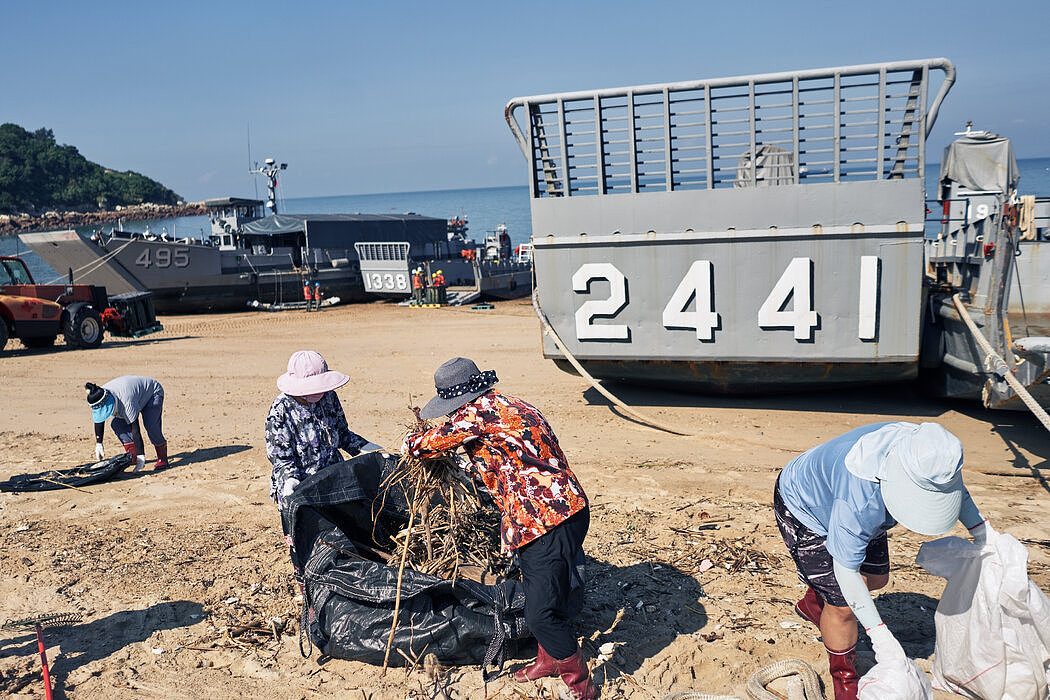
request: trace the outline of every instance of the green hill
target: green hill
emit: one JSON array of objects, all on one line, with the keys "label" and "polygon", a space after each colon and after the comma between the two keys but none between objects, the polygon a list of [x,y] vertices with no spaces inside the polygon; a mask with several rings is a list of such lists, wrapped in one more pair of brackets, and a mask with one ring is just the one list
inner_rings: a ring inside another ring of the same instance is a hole
[{"label": "green hill", "polygon": [[84,158],[74,146],[57,144],[52,130],[43,128],[30,132],[15,123],[0,124],[0,213],[37,212],[47,210],[84,210],[145,203],[175,204],[181,199],[176,193],[150,178],[132,171],[122,172],[113,171]]}]

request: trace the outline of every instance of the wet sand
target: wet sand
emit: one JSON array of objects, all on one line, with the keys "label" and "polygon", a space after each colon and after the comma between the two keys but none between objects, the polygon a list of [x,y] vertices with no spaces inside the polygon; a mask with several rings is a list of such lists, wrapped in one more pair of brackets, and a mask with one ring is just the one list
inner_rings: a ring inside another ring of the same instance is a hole
[{"label": "wet sand", "polygon": [[[534,402],[548,417],[592,501],[593,517],[588,543],[588,602],[579,627],[589,650],[607,641],[621,642],[613,661],[595,669],[605,697],[658,698],[675,689],[742,694],[748,674],[770,660],[795,657],[811,662],[828,677],[816,630],[794,616],[790,605],[802,592],[776,529],[769,500],[778,469],[803,449],[864,423],[892,419],[939,421],[959,436],[967,451],[966,479],[976,500],[997,528],[1030,541],[1030,576],[1050,591],[1050,553],[1045,513],[1050,505],[1050,440],[1033,417],[923,398],[910,387],[862,388],[847,392],[745,399],[694,396],[621,387],[614,389],[630,404],[696,436],[675,437],[625,419],[581,379],[561,372],[540,356],[538,326],[527,301],[499,303],[494,311],[409,309],[376,303],[305,313],[165,317],[165,332],[139,340],[110,342],[95,351],[24,351],[14,340],[0,359],[0,477],[92,461],[93,439],[82,384],[128,373],[156,376],[166,387],[165,428],[175,465],[167,472],[128,474],[112,483],[33,494],[0,494],[0,618],[19,618],[38,613],[77,611],[85,617],[78,627],[46,631],[58,698],[141,697],[402,698],[433,686],[422,671],[388,671],[350,661],[301,659],[295,637],[299,608],[275,509],[268,496],[270,467],[263,446],[263,421],[290,352],[313,347],[353,380],[339,392],[354,430],[376,442],[395,447],[411,417],[407,406],[429,398],[433,368],[449,357],[463,354],[498,372],[503,390]],[[894,575],[877,603],[907,651],[928,669],[933,649],[933,610],[944,583],[913,565],[922,538],[897,529],[890,534]],[[31,634],[2,632],[0,636],[0,693],[40,696],[39,666]],[[477,668],[454,669],[450,685],[461,698],[484,697]],[[503,677],[487,688],[490,697],[519,697]],[[285,634],[243,628],[268,627],[270,618],[281,618]],[[120,448],[107,432],[107,455]],[[862,665],[871,665],[870,652],[862,648]]]}]

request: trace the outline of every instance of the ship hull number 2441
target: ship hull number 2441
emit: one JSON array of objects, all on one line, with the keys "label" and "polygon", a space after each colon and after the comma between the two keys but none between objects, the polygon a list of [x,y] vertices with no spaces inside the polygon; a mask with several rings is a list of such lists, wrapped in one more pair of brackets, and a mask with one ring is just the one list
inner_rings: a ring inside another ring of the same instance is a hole
[{"label": "ship hull number 2441", "polygon": [[[757,325],[764,330],[792,329],[795,340],[801,342],[811,341],[818,322],[813,297],[813,264],[811,258],[797,257],[792,259],[762,304],[757,311]],[[631,332],[628,324],[594,324],[594,318],[614,319],[628,304],[627,277],[611,263],[585,263],[572,276],[573,290],[578,293],[589,293],[592,281],[605,280],[611,285],[609,298],[586,300],[575,313],[576,338],[581,341],[609,341],[630,342]],[[662,320],[664,328],[676,330],[694,330],[698,341],[713,342],[722,322],[715,306],[714,266],[710,260],[698,260],[693,262],[663,309]],[[865,342],[877,340],[880,257],[863,255],[860,259],[858,323],[857,337]],[[695,310],[689,310],[689,305],[695,300]]]}]

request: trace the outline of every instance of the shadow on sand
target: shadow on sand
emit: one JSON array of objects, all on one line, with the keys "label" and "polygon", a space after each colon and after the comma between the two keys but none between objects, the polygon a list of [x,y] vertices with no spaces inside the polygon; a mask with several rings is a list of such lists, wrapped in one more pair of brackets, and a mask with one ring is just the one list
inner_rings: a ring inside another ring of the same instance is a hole
[{"label": "shadow on sand", "polygon": [[26,348],[25,346],[9,347],[4,352],[5,356],[17,357],[42,355],[60,352],[81,352],[110,348],[120,348],[131,346],[149,345],[184,340],[195,339],[199,336],[185,335],[158,338],[152,338],[145,336],[135,339],[127,339],[117,340],[107,339],[97,348],[80,348],[62,344],[57,344],[53,346],[42,348]]},{"label": "shadow on sand", "polygon": [[[907,419],[934,420],[952,410],[989,425],[993,433],[1000,437],[1012,456],[1010,464],[990,465],[1018,469],[1018,475],[1028,475],[1037,480],[1041,487],[1050,494],[1048,475],[1040,471],[1050,471],[1050,436],[1030,413],[1019,411],[998,411],[986,409],[974,402],[934,398],[924,394],[916,382],[862,388],[862,390],[844,389],[775,395],[733,396],[688,393],[608,382],[606,386],[629,406],[642,407],[718,408],[772,410],[825,413],[846,413],[877,416],[900,416]],[[607,406],[625,420],[637,423],[593,388],[588,388],[582,396],[591,405]],[[1035,464],[1022,453],[1021,449],[1038,456]]]},{"label": "shadow on sand", "polygon": [[909,658],[927,658],[933,653],[936,639],[934,616],[939,601],[927,595],[908,592],[894,592],[878,595],[875,599],[877,608],[887,626],[901,644]]},{"label": "shadow on sand", "polygon": [[[141,610],[119,611],[96,621],[67,626],[46,628],[42,631],[48,648],[61,645],[61,654],[58,660],[50,659],[55,698],[66,698],[66,683],[70,674],[85,665],[104,658],[130,645],[143,642],[155,632],[194,625],[204,618],[205,612],[200,603],[188,601],[162,602]],[[37,650],[34,633],[20,633],[14,638],[0,639],[0,658],[35,654]],[[29,689],[41,685],[39,665],[23,677],[1,679],[7,692],[15,692],[16,688]]]},{"label": "shadow on sand", "polygon": [[[169,467],[164,472],[178,469],[193,464],[197,464],[219,459],[251,449],[250,445],[231,445],[203,448],[177,453],[170,456]],[[114,482],[122,482],[150,476],[156,472],[151,466],[152,462],[147,462],[147,467],[141,471],[137,472],[126,470],[113,479]],[[146,450],[149,458],[151,448],[147,445]]]},{"label": "shadow on sand", "polygon": [[[608,642],[618,643],[618,648],[612,664],[605,664],[595,681],[602,683],[619,675],[635,673],[646,660],[657,655],[680,635],[696,632],[707,624],[708,618],[704,607],[699,601],[705,594],[695,578],[670,565],[644,562],[621,567],[588,556],[586,562],[586,594],[583,609],[576,619],[576,628],[585,638],[584,655],[592,659],[597,655],[599,646]],[[594,642],[587,641],[597,630],[599,634]],[[510,665],[511,671],[519,666]]]}]

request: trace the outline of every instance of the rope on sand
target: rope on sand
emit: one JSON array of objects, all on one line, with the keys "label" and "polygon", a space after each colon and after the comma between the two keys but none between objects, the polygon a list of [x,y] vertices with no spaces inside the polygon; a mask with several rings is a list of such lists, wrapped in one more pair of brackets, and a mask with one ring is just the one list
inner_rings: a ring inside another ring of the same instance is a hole
[{"label": "rope on sand", "polygon": [[[750,676],[746,689],[749,700],[776,700],[781,697],[765,689],[772,681],[784,677],[788,678],[788,700],[824,700],[818,674],[808,663],[798,659],[783,659],[763,666]],[[662,700],[740,700],[734,696],[717,695],[696,691],[681,691],[666,695]]]},{"label": "rope on sand", "polygon": [[573,355],[565,346],[543,312],[539,308],[536,293],[534,289],[532,300],[534,310],[540,320],[545,332],[553,341],[558,350],[562,353],[573,367],[590,385],[607,399],[622,410],[628,415],[642,423],[672,434],[682,436],[691,436],[695,434],[668,426],[633,409],[606,389],[593,377],[587,372]]}]

